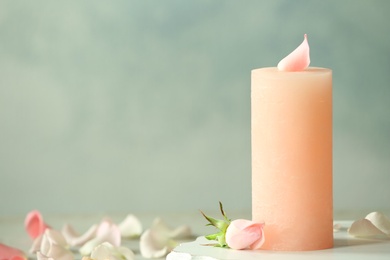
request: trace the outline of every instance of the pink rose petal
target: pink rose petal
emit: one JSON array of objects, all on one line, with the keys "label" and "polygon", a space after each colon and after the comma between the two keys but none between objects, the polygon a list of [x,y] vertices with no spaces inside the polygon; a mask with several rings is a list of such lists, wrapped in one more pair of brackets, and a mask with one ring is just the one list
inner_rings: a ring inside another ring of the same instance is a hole
[{"label": "pink rose petal", "polygon": [[251,250],[254,250],[259,249],[264,243],[265,241],[264,230],[262,225],[261,230],[261,238],[257,240],[252,244],[249,246]]},{"label": "pink rose petal", "polygon": [[27,258],[19,256],[15,256],[10,259],[12,260],[26,260]]},{"label": "pink rose petal", "polygon": [[303,42],[292,52],[278,63],[278,66],[277,66],[280,71],[301,71],[305,69],[309,66],[310,62],[309,46],[308,43],[307,39],[307,35],[305,33]]},{"label": "pink rose petal", "polygon": [[27,259],[24,254],[23,251],[20,250],[0,243],[0,259],[3,260],[25,260]]},{"label": "pink rose petal", "polygon": [[259,223],[248,220],[238,219],[231,222],[227,229],[226,234],[226,242],[229,247],[233,249],[244,249],[248,248],[253,249],[258,249],[264,242],[264,235],[263,231],[264,223]]},{"label": "pink rose petal", "polygon": [[44,222],[40,212],[36,210],[32,210],[34,211],[29,212],[26,217],[25,220],[25,228],[30,237],[34,239],[43,234],[46,229],[50,227]]}]

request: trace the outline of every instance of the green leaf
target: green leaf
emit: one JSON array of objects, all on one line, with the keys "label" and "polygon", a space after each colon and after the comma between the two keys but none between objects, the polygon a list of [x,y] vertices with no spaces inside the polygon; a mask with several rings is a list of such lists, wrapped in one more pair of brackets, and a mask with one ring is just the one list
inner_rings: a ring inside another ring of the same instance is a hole
[{"label": "green leaf", "polygon": [[206,239],[211,240],[216,240],[218,235],[218,233],[214,234],[212,234],[205,236]]},{"label": "green leaf", "polygon": [[219,243],[215,245],[221,247],[228,247],[225,236],[226,236],[226,231],[231,222],[231,220],[227,218],[221,202],[219,202],[219,206],[221,213],[223,217],[223,220],[212,218],[214,217],[207,216],[204,212],[200,211],[201,213],[206,219],[209,223],[205,225],[207,226],[211,225],[217,228],[220,232],[219,232],[215,234],[211,234],[204,237],[209,240],[214,240],[218,242]]},{"label": "green leaf", "polygon": [[203,213],[205,212],[200,211],[201,213],[206,219],[207,221],[208,219],[209,223],[205,225],[211,225],[216,226],[216,224],[217,220],[213,218],[208,216],[205,214]]},{"label": "green leaf", "polygon": [[231,220],[227,218],[227,217],[224,211],[223,206],[221,202],[219,202],[220,209],[221,213],[227,223],[228,222],[230,225]]}]

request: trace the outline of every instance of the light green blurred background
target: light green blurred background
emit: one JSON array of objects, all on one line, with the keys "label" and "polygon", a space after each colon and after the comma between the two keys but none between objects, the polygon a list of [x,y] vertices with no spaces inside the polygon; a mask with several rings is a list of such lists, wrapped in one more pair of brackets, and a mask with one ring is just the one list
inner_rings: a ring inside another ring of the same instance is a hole
[{"label": "light green blurred background", "polygon": [[204,210],[217,208],[220,199],[228,210],[251,209],[250,108],[250,70],[261,67],[272,66],[301,43],[304,33],[308,33],[312,65],[333,68],[334,78],[334,205],[336,210],[378,210],[390,206],[390,1],[335,0],[331,1],[155,1],[33,1],[5,0],[0,3],[0,215],[24,214],[31,209],[59,213]]}]

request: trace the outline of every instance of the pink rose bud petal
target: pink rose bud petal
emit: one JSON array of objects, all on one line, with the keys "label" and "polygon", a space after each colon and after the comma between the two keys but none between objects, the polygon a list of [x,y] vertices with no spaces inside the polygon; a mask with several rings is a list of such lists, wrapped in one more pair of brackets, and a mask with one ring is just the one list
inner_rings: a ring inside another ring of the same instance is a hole
[{"label": "pink rose bud petal", "polygon": [[280,71],[302,71],[308,67],[310,63],[310,60],[309,47],[307,39],[307,35],[305,33],[303,42],[292,52],[278,63],[278,66],[277,66]]},{"label": "pink rose bud petal", "polygon": [[27,259],[22,251],[18,249],[5,245],[0,243],[0,259],[20,260],[25,260]]},{"label": "pink rose bud petal", "polygon": [[244,249],[248,248],[253,249],[259,249],[264,242],[264,235],[263,231],[264,223],[260,223],[242,219],[238,219],[233,221],[232,221],[227,229],[226,234],[226,242],[229,247],[233,249]]},{"label": "pink rose bud petal", "polygon": [[42,217],[39,211],[35,210],[29,212],[26,217],[25,220],[25,228],[30,237],[34,239],[43,234],[46,229],[51,227],[44,222]]}]

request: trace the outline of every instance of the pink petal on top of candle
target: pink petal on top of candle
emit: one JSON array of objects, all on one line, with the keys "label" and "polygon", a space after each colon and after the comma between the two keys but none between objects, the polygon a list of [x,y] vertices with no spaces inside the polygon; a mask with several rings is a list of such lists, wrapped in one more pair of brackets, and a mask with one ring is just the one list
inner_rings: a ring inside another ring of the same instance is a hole
[{"label": "pink petal on top of candle", "polygon": [[0,243],[0,259],[18,260],[25,260],[27,259],[23,252],[21,250],[5,245]]},{"label": "pink petal on top of candle", "polygon": [[35,210],[29,212],[26,217],[25,220],[25,228],[30,237],[34,239],[43,234],[46,229],[50,227],[44,222],[42,217],[39,211]]},{"label": "pink petal on top of candle", "polygon": [[309,46],[308,43],[307,39],[307,35],[305,33],[303,42],[292,52],[278,63],[278,70],[283,71],[301,71],[305,69],[309,66],[310,62]]}]

